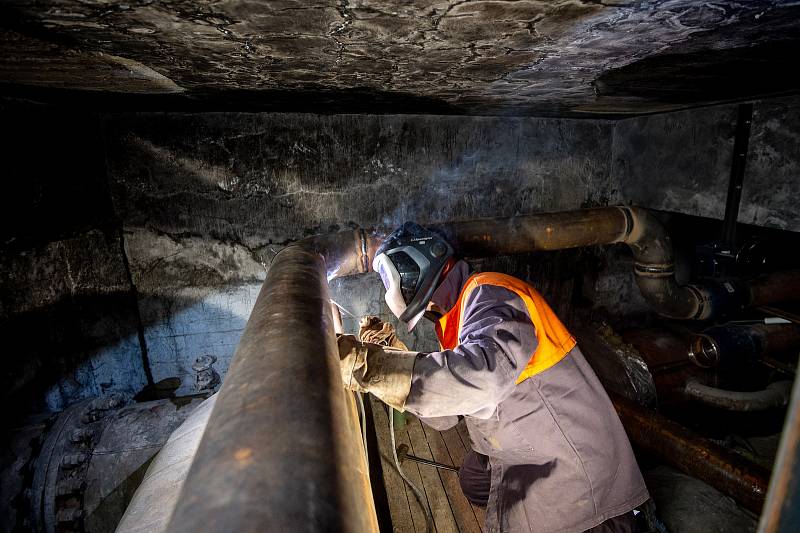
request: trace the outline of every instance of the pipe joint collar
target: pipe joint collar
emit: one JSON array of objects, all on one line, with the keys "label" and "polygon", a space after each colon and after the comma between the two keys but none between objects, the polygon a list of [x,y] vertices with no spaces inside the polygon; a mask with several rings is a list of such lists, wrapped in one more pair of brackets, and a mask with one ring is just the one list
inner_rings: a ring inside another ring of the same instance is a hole
[{"label": "pipe joint collar", "polygon": [[747,287],[739,280],[730,279],[722,281],[711,281],[703,283],[699,288],[706,294],[709,301],[709,316],[722,316],[731,314],[742,310],[747,306],[748,294]]},{"label": "pipe joint collar", "polygon": [[642,263],[636,262],[634,265],[634,271],[636,275],[645,277],[660,278],[670,277],[674,275],[675,271],[675,267],[674,263],[665,263],[661,264],[653,263]]}]

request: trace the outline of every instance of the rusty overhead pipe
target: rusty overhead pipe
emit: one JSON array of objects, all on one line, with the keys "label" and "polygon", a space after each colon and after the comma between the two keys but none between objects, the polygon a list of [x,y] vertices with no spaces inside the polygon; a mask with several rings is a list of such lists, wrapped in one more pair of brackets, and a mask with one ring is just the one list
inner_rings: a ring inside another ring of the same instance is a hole
[{"label": "rusty overhead pipe", "polygon": [[648,210],[636,207],[617,206],[564,212],[548,213],[440,224],[431,226],[443,233],[459,254],[469,257],[484,257],[528,252],[559,250],[579,247],[620,243],[626,244],[633,253],[635,280],[643,297],[657,313],[668,318],[701,320],[746,307],[787,300],[787,286],[789,298],[800,293],[800,272],[786,272],[764,276],[750,283],[739,280],[710,281],[694,284],[680,285],[675,278],[675,261],[671,238],[661,222]]},{"label": "rusty overhead pipe", "polygon": [[[635,279],[642,295],[657,313],[668,318],[704,320],[725,312],[786,299],[786,287],[791,287],[790,294],[800,293],[800,272],[787,272],[768,275],[748,283],[740,280],[710,281],[695,284],[681,285],[676,280],[673,246],[669,235],[659,220],[648,210],[636,207],[615,206],[562,212],[546,213],[429,225],[433,229],[439,231],[453,246],[457,254],[466,257],[486,257],[540,251],[553,251],[580,247],[624,243],[633,252]],[[376,252],[386,233],[382,230],[359,230],[312,237],[303,241],[305,245],[318,251],[326,259],[328,279],[369,272]]]}]

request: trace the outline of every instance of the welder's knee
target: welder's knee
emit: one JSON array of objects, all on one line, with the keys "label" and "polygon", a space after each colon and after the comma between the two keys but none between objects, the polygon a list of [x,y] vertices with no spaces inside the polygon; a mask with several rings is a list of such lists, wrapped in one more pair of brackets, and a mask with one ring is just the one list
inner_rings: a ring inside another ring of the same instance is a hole
[{"label": "welder's knee", "polygon": [[475,505],[485,507],[488,501],[491,481],[489,461],[487,456],[471,451],[466,455],[459,471],[459,480],[461,488],[466,498]]}]

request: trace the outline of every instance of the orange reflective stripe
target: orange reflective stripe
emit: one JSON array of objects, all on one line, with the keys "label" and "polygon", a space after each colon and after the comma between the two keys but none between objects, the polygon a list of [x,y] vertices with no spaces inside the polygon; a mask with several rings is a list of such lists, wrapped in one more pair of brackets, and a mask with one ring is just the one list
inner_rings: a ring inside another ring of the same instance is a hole
[{"label": "orange reflective stripe", "polygon": [[504,274],[488,272],[473,275],[466,282],[454,307],[437,322],[436,330],[442,349],[453,349],[458,345],[461,331],[463,306],[472,291],[480,285],[490,285],[503,287],[518,295],[525,304],[534,326],[538,342],[537,348],[516,381],[518,383],[551,367],[560,361],[576,345],[576,341],[535,288],[519,279]]}]

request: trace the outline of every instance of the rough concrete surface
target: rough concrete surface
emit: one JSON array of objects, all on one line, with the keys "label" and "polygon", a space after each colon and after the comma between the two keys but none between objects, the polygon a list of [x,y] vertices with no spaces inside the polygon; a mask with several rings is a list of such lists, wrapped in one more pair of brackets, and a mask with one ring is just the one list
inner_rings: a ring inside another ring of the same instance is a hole
[{"label": "rough concrete surface", "polygon": [[72,402],[99,394],[106,390],[118,390],[135,394],[146,384],[137,332],[136,302],[130,296],[130,287],[117,236],[91,231],[85,234],[52,242],[17,254],[2,254],[0,260],[0,308],[2,315],[0,330],[7,341],[6,348],[15,356],[5,359],[2,388],[4,394],[15,395],[32,386],[45,391],[45,405],[51,409],[60,409]]},{"label": "rough concrete surface", "polygon": [[791,2],[764,0],[741,3],[676,0],[623,1],[539,0],[428,0],[401,2],[378,0],[336,1],[332,0],[260,2],[223,0],[110,3],[102,0],[15,0],[4,3],[0,26],[0,76],[8,85],[130,93],[186,92],[189,98],[246,109],[314,108],[332,113],[354,108],[362,112],[451,112],[477,114],[554,114],[574,112],[650,112],[797,89],[781,72],[796,58],[800,7]]},{"label": "rough concrete surface", "polygon": [[[723,220],[730,173],[737,116],[735,104],[627,119],[615,123],[611,180],[615,193],[612,200],[651,208]],[[800,196],[798,173],[800,163],[800,97],[787,97],[755,102],[750,141],[738,222],[795,231],[800,231],[797,201]]]},{"label": "rough concrete surface", "polygon": [[[200,236],[235,242],[252,249],[288,242],[307,235],[358,226],[395,225],[407,219],[429,222],[551,210],[563,210],[604,203],[608,197],[609,155],[612,126],[610,122],[560,119],[515,118],[275,114],[141,114],[113,116],[106,122],[109,173],[117,212],[126,227],[143,227],[177,237]],[[131,257],[132,267],[137,270],[138,257]]]},{"label": "rough concrete surface", "polygon": [[739,222],[768,226],[800,232],[798,200],[800,196],[800,98],[757,102],[754,106],[754,115],[739,217]]}]

